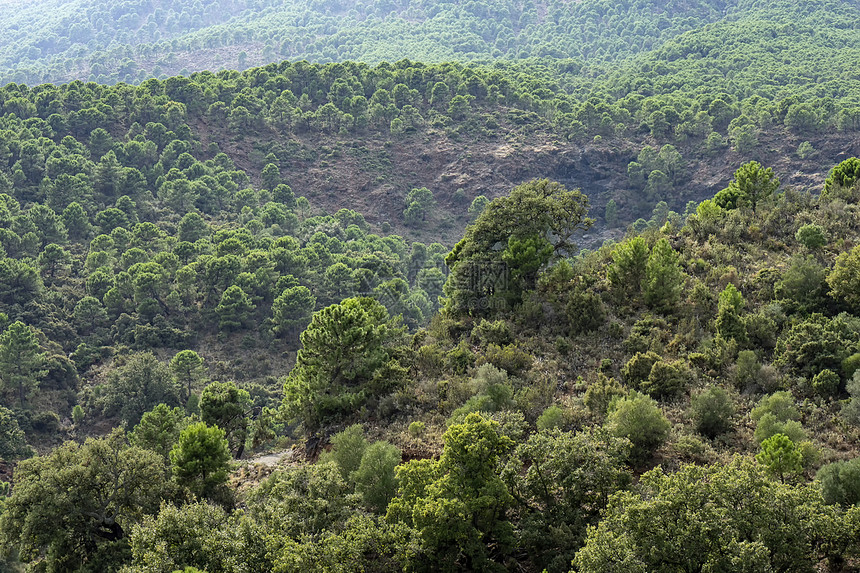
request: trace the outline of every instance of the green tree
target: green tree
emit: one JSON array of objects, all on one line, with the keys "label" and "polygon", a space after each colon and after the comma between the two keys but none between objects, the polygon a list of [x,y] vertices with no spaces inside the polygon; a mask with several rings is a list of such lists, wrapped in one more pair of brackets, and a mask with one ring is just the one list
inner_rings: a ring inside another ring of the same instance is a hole
[{"label": "green tree", "polygon": [[617,400],[609,413],[607,421],[608,428],[616,437],[629,439],[632,445],[631,458],[635,463],[644,463],[648,458],[665,440],[669,436],[670,424],[653,399],[638,393],[634,392],[627,397]]},{"label": "green tree", "polygon": [[729,283],[719,295],[718,310],[717,318],[715,324],[718,334],[726,340],[733,339],[740,343],[746,342],[747,338],[745,326],[743,320],[743,313],[745,302],[742,295],[733,284]]},{"label": "green tree", "polygon": [[667,239],[663,238],[656,243],[647,261],[644,285],[644,292],[645,302],[650,306],[663,312],[668,312],[672,310],[680,298],[683,278],[678,261],[678,253],[672,248]]},{"label": "green tree", "polygon": [[132,526],[144,516],[158,511],[162,495],[166,494],[163,463],[156,453],[126,444],[123,432],[115,431],[105,438],[89,439],[83,444],[67,442],[46,456],[39,456],[18,463],[15,475],[15,487],[0,516],[0,529],[5,547],[16,548],[24,562],[43,561],[49,571],[118,570],[122,563],[123,549]]},{"label": "green tree", "polygon": [[845,461],[839,461],[824,465],[816,472],[815,479],[820,486],[825,503],[846,506],[858,505],[860,501],[860,457]]},{"label": "green tree", "polygon": [[499,432],[498,423],[484,419],[477,413],[467,415],[464,423],[452,425],[443,436],[444,446],[440,460],[413,461],[397,469],[398,493],[388,506],[388,519],[403,521],[417,529],[423,550],[422,559],[429,560],[432,568],[439,570],[488,570],[500,568],[500,560],[512,550],[513,528],[506,516],[513,500],[499,474],[500,459],[515,445],[513,441]]},{"label": "green tree", "polygon": [[762,467],[747,459],[737,457],[728,465],[699,466],[688,465],[669,475],[659,467],[644,474],[637,492],[622,492],[613,496],[600,524],[590,530],[584,548],[577,553],[574,566],[583,573],[614,571],[638,572],[655,571],[783,571],[812,572],[818,567],[822,552],[831,547],[838,552],[857,545],[851,533],[851,520],[843,518],[837,509],[825,505],[817,488],[806,485],[788,485],[769,479]]},{"label": "green tree", "polygon": [[248,427],[249,417],[251,413],[251,399],[248,392],[237,387],[234,382],[219,382],[215,381],[206,386],[201,395],[200,402],[201,421],[224,430],[225,436],[235,450],[235,458],[240,459],[244,450]]},{"label": "green tree", "polygon": [[171,408],[164,404],[158,404],[151,410],[143,414],[139,423],[129,432],[128,439],[130,444],[161,454],[165,461],[169,461],[169,454],[174,445],[178,440],[181,431],[186,423],[186,419],[184,411],[178,407]]},{"label": "green tree", "polygon": [[193,387],[197,384],[205,377],[206,371],[203,365],[203,359],[193,350],[186,349],[179,352],[172,358],[169,364],[170,369],[178,383],[186,389],[186,400],[190,397]]},{"label": "green tree", "polygon": [[704,390],[693,395],[691,399],[691,413],[697,431],[701,434],[712,439],[731,430],[732,426],[732,418],[735,413],[735,408],[730,396],[725,390],[717,386],[711,386]]},{"label": "green tree", "polygon": [[198,422],[190,425],[182,430],[176,443],[170,451],[170,458],[172,470],[177,482],[201,498],[215,496],[220,488],[226,483],[231,458],[223,429],[208,426],[205,422]]},{"label": "green tree", "polygon": [[251,314],[255,309],[254,303],[250,300],[245,292],[239,286],[233,285],[225,290],[218,305],[215,310],[219,320],[219,329],[223,331],[236,330],[242,328],[247,322]]},{"label": "green tree", "polygon": [[757,161],[751,161],[739,167],[728,187],[715,195],[715,202],[720,206],[727,209],[737,208],[744,204],[749,204],[754,211],[758,203],[772,196],[780,185],[779,179],[774,174],[772,168],[763,168]]},{"label": "green tree", "polygon": [[526,441],[518,445],[506,464],[502,477],[514,498],[520,517],[515,526],[518,540],[534,564],[550,571],[567,571],[576,550],[582,545],[587,527],[597,523],[612,494],[627,487],[631,481],[632,475],[627,463],[631,443],[623,438],[618,438],[601,429],[593,429],[574,434],[553,430],[532,434]]},{"label": "green tree", "polygon": [[0,336],[0,382],[4,391],[16,393],[20,406],[23,410],[28,396],[38,388],[40,379],[47,373],[42,370],[45,358],[44,354],[41,350],[35,333],[32,328],[17,320],[8,326]]},{"label": "green tree", "polygon": [[650,253],[645,239],[641,237],[636,237],[617,246],[612,252],[613,262],[608,271],[608,276],[610,283],[614,289],[625,297],[638,296],[641,291],[646,275],[646,271]]},{"label": "green tree", "polygon": [[588,199],[578,190],[569,191],[561,184],[547,180],[536,180],[521,185],[512,190],[510,195],[493,200],[467,229],[464,237],[444,260],[451,270],[445,286],[446,310],[460,312],[474,312],[478,303],[486,307],[497,290],[504,292],[507,280],[503,270],[502,251],[495,249],[498,244],[509,244],[509,240],[522,242],[542,239],[551,240],[554,258],[569,254],[573,248],[572,236],[578,231],[588,229],[594,221],[585,216],[588,208]]},{"label": "green tree", "polygon": [[828,274],[826,280],[831,289],[830,294],[846,302],[853,309],[860,309],[860,245],[848,251],[841,254],[837,257],[832,271]]},{"label": "green tree", "polygon": [[401,463],[401,451],[395,446],[385,441],[378,441],[367,447],[363,453],[359,466],[350,476],[350,480],[355,484],[356,492],[361,496],[365,506],[377,513],[384,513],[390,501],[394,496],[397,490],[397,482],[394,469]]},{"label": "green tree", "polygon": [[803,468],[803,456],[800,450],[789,437],[781,433],[777,433],[766,439],[760,445],[760,451],[756,456],[756,461],[764,467],[770,474],[775,476],[783,483],[799,476]]},{"label": "green tree", "polygon": [[[17,418],[12,411],[0,405],[0,459],[7,461],[12,461],[29,455],[32,452],[27,444],[24,432],[20,429]],[[0,507],[0,515],[3,511]]]},{"label": "green tree", "polygon": [[315,431],[324,423],[336,420],[355,412],[373,398],[380,398],[403,383],[405,372],[394,354],[403,331],[380,303],[370,298],[352,298],[315,312],[310,324],[301,336],[302,348],[298,352],[296,365],[285,380],[283,406],[288,416],[302,421],[308,431]]},{"label": "green tree", "polygon": [[808,224],[800,227],[795,235],[796,240],[809,250],[812,251],[816,251],[827,244],[827,238],[823,229],[820,225],[814,224]]},{"label": "green tree", "polygon": [[431,191],[426,188],[414,188],[407,193],[405,201],[406,207],[403,213],[406,224],[412,226],[416,226],[425,221],[429,210],[435,205],[435,200]]},{"label": "green tree", "polygon": [[117,416],[130,428],[138,423],[145,412],[162,403],[170,407],[181,406],[180,398],[182,390],[175,380],[167,364],[160,362],[152,353],[138,353],[131,356],[126,363],[111,371],[98,399],[98,403],[102,409],[103,414],[110,416]]},{"label": "green tree", "polygon": [[277,334],[285,334],[307,326],[316,305],[316,299],[308,288],[302,285],[285,289],[274,301],[272,306],[274,330]]}]

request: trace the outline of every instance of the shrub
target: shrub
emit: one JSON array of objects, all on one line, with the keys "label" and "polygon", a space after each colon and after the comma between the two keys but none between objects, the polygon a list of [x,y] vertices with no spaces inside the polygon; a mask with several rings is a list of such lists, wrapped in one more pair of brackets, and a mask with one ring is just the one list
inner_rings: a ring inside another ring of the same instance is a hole
[{"label": "shrub", "polygon": [[669,436],[670,424],[654,400],[641,394],[634,392],[627,397],[618,400],[609,416],[608,423],[610,430],[617,436],[629,439],[632,444],[631,459],[636,462],[643,463],[665,440]]},{"label": "shrub", "polygon": [[758,406],[752,410],[751,417],[756,423],[754,438],[759,443],[777,434],[784,434],[795,443],[799,443],[805,439],[806,434],[799,422],[800,414],[795,406],[793,398],[789,392],[781,391],[765,397],[760,402]]},{"label": "shrub", "polygon": [[538,430],[543,431],[555,428],[561,428],[565,422],[564,410],[560,406],[553,404],[544,410],[544,412],[537,418],[536,426]]},{"label": "shrub", "polygon": [[612,400],[625,395],[625,392],[621,385],[613,378],[608,378],[601,374],[596,382],[590,385],[587,389],[584,396],[584,403],[589,410],[594,414],[601,416],[605,414]]},{"label": "shrub", "polygon": [[660,356],[653,352],[646,352],[648,353],[637,352],[625,365],[622,369],[622,375],[626,383],[632,387],[636,388],[649,377],[654,364],[660,360]]},{"label": "shrub", "polygon": [[845,506],[857,505],[860,501],[860,457],[851,460],[835,462],[821,467],[816,474],[815,479],[819,483],[825,502],[829,504],[839,504]]},{"label": "shrub", "polygon": [[826,368],[814,376],[811,383],[814,391],[820,396],[827,398],[835,395],[839,390],[841,380],[838,374]]},{"label": "shrub", "polygon": [[691,400],[691,413],[697,432],[712,439],[730,430],[732,426],[732,418],[735,412],[735,408],[729,395],[723,388],[712,386],[693,396]]},{"label": "shrub", "polygon": [[658,361],[654,363],[647,379],[641,383],[640,388],[647,394],[656,399],[669,399],[677,396],[686,389],[690,381],[690,374],[689,370],[685,364],[679,361],[673,362]]}]

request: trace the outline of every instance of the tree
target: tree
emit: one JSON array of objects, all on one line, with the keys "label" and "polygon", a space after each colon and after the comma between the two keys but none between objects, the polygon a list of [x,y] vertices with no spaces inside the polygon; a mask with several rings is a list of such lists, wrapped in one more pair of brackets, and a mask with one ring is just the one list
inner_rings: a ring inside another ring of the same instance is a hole
[{"label": "tree", "polygon": [[534,180],[514,188],[509,196],[493,200],[467,229],[464,237],[444,260],[451,270],[445,289],[447,310],[457,312],[476,312],[479,307],[490,307],[498,292],[504,294],[510,285],[501,252],[495,248],[499,244],[519,243],[546,240],[552,245],[552,257],[560,258],[572,252],[574,234],[589,228],[594,221],[586,217],[589,200],[578,190],[569,191],[561,184],[547,180]]},{"label": "tree", "polygon": [[[31,451],[26,441],[24,432],[20,429],[17,418],[12,411],[4,407],[0,406],[0,460],[7,461],[12,461],[29,455]],[[2,509],[0,509],[0,514],[2,514]]]},{"label": "tree", "polygon": [[117,416],[130,428],[138,423],[145,412],[162,403],[170,407],[181,406],[180,398],[182,390],[175,380],[168,366],[158,360],[150,353],[138,353],[131,356],[126,363],[112,370],[98,400],[104,414],[110,416]]},{"label": "tree", "polygon": [[165,461],[169,461],[169,453],[178,439],[181,431],[186,423],[186,419],[184,411],[178,407],[171,408],[164,404],[158,404],[151,410],[143,414],[140,421],[127,436],[130,444],[161,454]]},{"label": "tree", "polygon": [[816,472],[815,479],[820,486],[825,503],[831,504],[839,504],[846,507],[860,503],[860,457],[845,461],[839,461],[824,465]]},{"label": "tree", "polygon": [[306,326],[316,305],[316,298],[306,286],[295,286],[284,290],[275,300],[272,306],[274,330],[277,334],[285,334]]},{"label": "tree", "polygon": [[232,442],[232,447],[236,450],[235,458],[240,459],[243,453],[247,436],[248,418],[251,408],[251,399],[248,392],[237,387],[234,382],[219,382],[215,381],[206,386],[201,395],[200,404],[201,420],[209,425],[218,427],[224,430],[228,442]]},{"label": "tree", "polygon": [[779,179],[774,175],[772,168],[763,168],[757,161],[752,161],[743,165],[735,172],[734,177],[727,188],[717,193],[714,199],[719,206],[725,209],[734,209],[746,204],[750,205],[754,211],[759,202],[768,198],[780,187]]},{"label": "tree", "polygon": [[315,431],[324,423],[343,418],[357,411],[372,398],[378,398],[400,386],[406,373],[394,356],[402,331],[381,304],[371,298],[350,298],[314,313],[310,324],[300,337],[302,348],[298,352],[296,365],[285,380],[283,406],[287,415],[303,422],[308,431]]},{"label": "tree", "polygon": [[632,443],[631,457],[634,462],[642,463],[667,439],[671,425],[653,399],[633,391],[629,396],[618,400],[609,414],[607,421],[608,427],[615,436],[628,439]]},{"label": "tree", "polygon": [[44,364],[44,354],[41,350],[34,331],[19,320],[8,326],[0,336],[0,383],[3,390],[7,392],[16,392],[20,406],[23,410],[28,396],[38,388],[39,380],[47,373],[41,369]]},{"label": "tree", "polygon": [[235,330],[241,328],[248,320],[250,313],[254,311],[255,306],[248,297],[246,293],[239,286],[233,285],[225,290],[218,305],[215,310],[219,318],[219,330]]},{"label": "tree", "polygon": [[133,525],[146,515],[156,513],[165,490],[163,463],[155,453],[127,444],[122,431],[115,431],[105,438],[89,439],[83,444],[67,442],[46,456],[39,456],[18,463],[15,474],[15,487],[0,518],[0,532],[6,546],[16,548],[25,563],[44,558],[48,571],[76,571],[86,567],[92,570],[118,570],[126,536]]},{"label": "tree", "polygon": [[514,441],[499,432],[498,423],[471,412],[462,424],[453,424],[443,436],[444,448],[440,459],[413,461],[397,469],[398,493],[389,505],[387,517],[413,526],[418,532],[425,558],[438,570],[487,570],[499,567],[499,561],[512,549],[513,529],[506,516],[513,500],[499,475],[499,461],[514,445]]},{"label": "tree", "polygon": [[745,302],[742,295],[733,284],[729,283],[719,295],[718,312],[717,318],[715,324],[717,333],[726,340],[733,339],[740,343],[746,342],[747,337],[744,323],[742,317]]},{"label": "tree", "polygon": [[735,408],[728,393],[718,386],[710,386],[705,390],[693,395],[691,399],[691,412],[697,431],[708,438],[714,438],[730,430],[732,426],[732,418],[735,413]]},{"label": "tree", "polygon": [[518,541],[536,565],[552,571],[567,571],[576,550],[582,545],[587,527],[597,523],[612,494],[627,487],[631,483],[632,474],[626,463],[631,445],[627,439],[614,437],[604,429],[582,431],[576,434],[552,430],[532,434],[526,441],[518,445],[506,464],[502,476],[512,495],[521,516],[516,523]]},{"label": "tree", "polygon": [[435,200],[431,191],[426,188],[413,188],[407,195],[405,200],[406,208],[404,211],[404,219],[407,225],[416,226],[425,221],[429,210],[435,205]]},{"label": "tree", "polygon": [[645,278],[650,252],[645,239],[641,237],[636,237],[617,246],[612,253],[613,263],[608,272],[608,276],[610,283],[614,289],[626,298],[639,295],[642,289]]},{"label": "tree", "polygon": [[365,448],[359,466],[350,476],[350,480],[355,484],[356,492],[361,496],[365,506],[377,513],[384,513],[390,501],[394,496],[397,490],[397,482],[394,469],[401,463],[401,451],[395,446],[385,441],[378,441]]},{"label": "tree", "polygon": [[825,181],[824,189],[822,192],[822,197],[828,197],[832,195],[836,195],[839,191],[849,190],[853,189],[858,181],[860,181],[860,158],[852,157],[843,161],[838,165],[833,168]]},{"label": "tree", "polygon": [[179,352],[171,359],[169,366],[177,382],[182,386],[186,388],[186,401],[192,393],[192,387],[205,377],[205,369],[203,365],[203,360],[195,351],[186,349]]},{"label": "tree", "polygon": [[852,518],[844,518],[837,509],[825,505],[817,488],[805,484],[797,486],[782,484],[769,478],[762,467],[745,458],[737,457],[730,464],[706,466],[687,465],[675,473],[667,474],[659,467],[644,474],[637,492],[621,492],[612,497],[600,525],[589,530],[585,546],[577,554],[573,564],[578,572],[593,573],[608,571],[796,571],[813,572],[825,553],[838,554],[857,546],[852,533]]},{"label": "tree", "polygon": [[756,461],[764,467],[772,475],[778,478],[782,484],[787,480],[797,476],[803,471],[803,456],[800,450],[789,437],[781,433],[777,433],[766,439],[760,445],[761,450],[756,456]]},{"label": "tree", "polygon": [[645,301],[650,307],[666,312],[672,310],[680,297],[683,279],[680,267],[678,263],[678,253],[672,248],[667,239],[663,238],[656,243],[647,261],[644,288]]},{"label": "tree", "polygon": [[826,278],[827,283],[831,289],[830,294],[846,302],[853,309],[860,309],[860,245],[839,255],[836,259],[833,269]]},{"label": "tree", "polygon": [[217,494],[217,490],[226,483],[231,456],[228,449],[228,444],[223,429],[208,426],[204,421],[189,425],[183,430],[170,452],[170,459],[173,473],[179,484],[186,487],[198,497],[211,497]]}]

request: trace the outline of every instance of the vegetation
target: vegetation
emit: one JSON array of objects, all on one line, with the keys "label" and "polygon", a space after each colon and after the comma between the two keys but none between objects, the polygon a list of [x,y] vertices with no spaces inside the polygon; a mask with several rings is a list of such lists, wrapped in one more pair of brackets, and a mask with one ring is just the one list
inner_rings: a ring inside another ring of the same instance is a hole
[{"label": "vegetation", "polygon": [[[843,72],[857,59],[857,6],[843,2],[548,2],[530,8],[507,2],[272,3],[59,5],[10,1],[16,8],[0,25],[0,77],[17,81],[0,88],[0,571],[303,571],[842,571],[860,568],[860,297],[860,159],[834,156],[856,147],[860,101],[857,79]],[[229,53],[243,70],[152,77],[216,61],[216,53]],[[96,81],[38,85],[40,81],[79,77]],[[388,63],[394,53],[423,58]]]}]

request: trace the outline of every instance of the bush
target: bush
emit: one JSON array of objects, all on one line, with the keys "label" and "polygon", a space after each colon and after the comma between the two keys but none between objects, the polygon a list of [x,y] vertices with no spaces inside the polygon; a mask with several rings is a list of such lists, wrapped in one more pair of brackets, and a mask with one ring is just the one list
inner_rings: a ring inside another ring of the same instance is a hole
[{"label": "bush", "polygon": [[829,504],[839,504],[845,506],[857,505],[860,501],[860,458],[856,458],[849,461],[841,461],[828,464],[820,468],[816,474],[815,479],[819,483],[825,502]]},{"label": "bush", "polygon": [[573,291],[566,307],[566,312],[570,326],[571,334],[579,334],[591,332],[600,328],[604,323],[606,319],[606,315],[603,303],[599,296],[588,290],[578,288]]},{"label": "bush", "polygon": [[346,480],[354,472],[359,468],[363,456],[368,446],[361,424],[355,424],[332,436],[331,440],[332,448],[330,457],[336,464],[342,476]]},{"label": "bush", "polygon": [[613,378],[608,378],[600,373],[597,381],[589,386],[586,391],[584,397],[584,404],[592,413],[601,416],[605,415],[608,408],[613,399],[624,396],[625,392],[621,385]]},{"label": "bush", "polygon": [[654,364],[660,360],[660,356],[653,352],[646,352],[648,353],[637,352],[625,365],[622,369],[622,375],[626,383],[632,387],[637,388],[649,377]]},{"label": "bush", "polygon": [[356,493],[360,494],[365,505],[377,513],[383,513],[396,492],[397,488],[397,481],[395,477],[395,468],[401,463],[401,453],[399,449],[390,443],[379,441],[366,448],[360,462],[359,468],[350,475],[350,481],[355,483]]},{"label": "bush", "polygon": [[811,383],[814,391],[820,396],[825,398],[834,396],[839,390],[841,381],[839,375],[829,369],[825,369],[814,376]]},{"label": "bush", "polygon": [[691,413],[697,432],[712,439],[730,430],[732,426],[732,418],[735,412],[735,407],[728,393],[723,388],[712,386],[701,392],[694,395],[691,400]]},{"label": "bush", "polygon": [[806,434],[799,422],[800,414],[795,406],[793,398],[789,392],[781,391],[765,397],[760,402],[758,406],[752,410],[751,417],[756,423],[754,438],[759,443],[777,434],[784,434],[795,443],[799,443],[805,440]]},{"label": "bush", "polygon": [[655,399],[668,399],[676,397],[685,390],[689,384],[691,376],[689,370],[685,364],[679,361],[668,363],[670,362],[657,361],[653,365],[647,380],[643,381],[640,386],[643,391]]},{"label": "bush", "polygon": [[555,428],[561,428],[565,423],[565,415],[564,411],[560,406],[553,404],[544,410],[544,412],[537,418],[536,426],[538,430],[543,431]]},{"label": "bush", "polygon": [[632,461],[640,463],[645,462],[648,458],[665,440],[669,436],[670,424],[654,400],[641,394],[634,392],[627,397],[618,400],[609,416],[608,425],[615,436],[629,439],[633,446],[631,453]]}]

